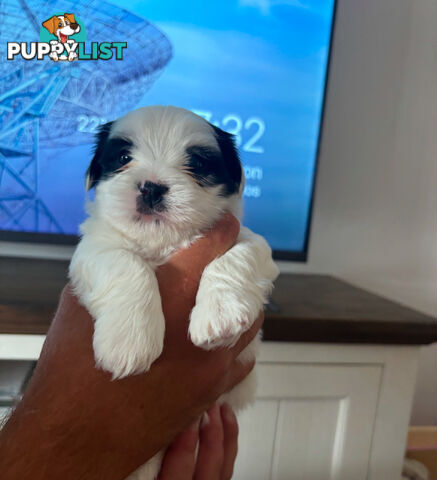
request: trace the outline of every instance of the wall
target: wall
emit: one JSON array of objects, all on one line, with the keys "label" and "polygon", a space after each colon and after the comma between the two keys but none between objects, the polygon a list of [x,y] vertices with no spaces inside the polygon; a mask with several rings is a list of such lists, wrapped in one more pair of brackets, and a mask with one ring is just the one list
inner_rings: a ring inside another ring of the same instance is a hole
[{"label": "wall", "polygon": [[[353,283],[437,316],[437,2],[433,0],[340,0],[322,145],[310,248],[310,259],[306,266],[282,266],[286,270],[318,271],[334,273]],[[423,349],[412,422],[437,425],[437,345]]]}]

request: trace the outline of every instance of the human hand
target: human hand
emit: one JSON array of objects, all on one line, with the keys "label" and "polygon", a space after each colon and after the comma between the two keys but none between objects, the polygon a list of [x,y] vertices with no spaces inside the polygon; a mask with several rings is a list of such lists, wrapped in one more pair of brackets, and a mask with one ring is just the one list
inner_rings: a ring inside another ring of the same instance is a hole
[{"label": "human hand", "polygon": [[[226,404],[220,407],[216,404],[207,411],[207,421],[196,421],[187,429],[178,436],[167,450],[162,465],[158,480],[231,480],[238,448],[238,425],[236,417],[232,409]],[[197,444],[199,444],[198,453],[196,457]]]},{"label": "human hand", "polygon": [[[192,308],[203,268],[215,258],[232,247],[238,234],[239,224],[233,217],[226,216],[212,230],[188,249],[179,252],[157,271],[166,323],[166,335],[163,353],[147,373],[111,382],[110,374],[95,368],[92,345],[93,323],[87,311],[79,303],[67,287],[64,291],[35,372],[22,401],[0,435],[0,468],[3,480],[40,480],[86,478],[90,480],[100,478],[119,480],[123,479],[172,441],[174,437],[203,413],[222,394],[240,382],[251,371],[252,365],[242,365],[235,359],[255,336],[262,323],[262,315],[232,349],[220,349],[210,352],[199,349],[190,342],[187,335],[189,314]],[[26,452],[26,462],[21,461]]]}]

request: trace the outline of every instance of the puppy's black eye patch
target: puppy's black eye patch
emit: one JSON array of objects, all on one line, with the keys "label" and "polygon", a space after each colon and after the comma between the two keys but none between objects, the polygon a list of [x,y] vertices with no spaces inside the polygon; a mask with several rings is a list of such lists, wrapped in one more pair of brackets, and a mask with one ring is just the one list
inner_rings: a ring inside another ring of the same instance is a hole
[{"label": "puppy's black eye patch", "polygon": [[88,189],[92,188],[101,180],[120,171],[126,165],[132,160],[131,153],[130,153],[133,146],[132,142],[123,138],[115,137],[109,139],[111,124],[107,124],[102,127],[98,133],[94,156],[87,172],[88,183]]},{"label": "puppy's black eye patch", "polygon": [[131,161],[130,150],[132,147],[132,143],[122,138],[112,138],[105,143],[102,154],[99,158],[98,161],[100,165],[102,177],[108,176],[110,174],[114,173]]},{"label": "puppy's black eye patch", "polygon": [[187,155],[186,168],[195,176],[199,176],[201,177],[205,175],[217,173],[217,171],[221,169],[222,165],[220,152],[207,147],[193,146],[186,150]]},{"label": "puppy's black eye patch", "polygon": [[[207,147],[201,146],[192,146],[186,149],[187,158],[185,164],[186,169],[200,187],[206,187],[222,185],[223,187],[221,195],[227,196],[237,192],[241,178],[241,173],[239,179],[233,178],[232,173],[228,167],[222,151]],[[238,167],[241,168],[237,156]]]}]

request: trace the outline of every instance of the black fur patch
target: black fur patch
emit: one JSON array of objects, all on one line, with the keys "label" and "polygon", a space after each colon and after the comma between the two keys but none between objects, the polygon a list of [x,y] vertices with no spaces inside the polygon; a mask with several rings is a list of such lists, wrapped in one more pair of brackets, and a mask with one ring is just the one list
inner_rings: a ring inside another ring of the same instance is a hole
[{"label": "black fur patch", "polygon": [[128,156],[129,152],[132,147],[132,143],[125,139],[116,137],[109,139],[109,136],[113,121],[101,126],[96,137],[97,140],[92,160],[86,174],[88,181],[88,188],[90,189],[96,186],[99,181],[113,174],[127,163]]},{"label": "black fur patch", "polygon": [[220,151],[208,147],[198,146],[189,147],[186,152],[188,157],[186,165],[190,173],[199,185],[203,187],[222,185],[224,187],[222,195],[229,196],[238,192],[242,178],[242,168],[237,149],[235,145],[233,136],[215,126],[211,125],[213,129],[219,145]]},{"label": "black fur patch", "polygon": [[233,135],[224,131],[217,127],[212,125],[222,154],[226,169],[228,171],[229,179],[226,185],[228,195],[238,192],[242,179],[242,167],[238,152]]}]

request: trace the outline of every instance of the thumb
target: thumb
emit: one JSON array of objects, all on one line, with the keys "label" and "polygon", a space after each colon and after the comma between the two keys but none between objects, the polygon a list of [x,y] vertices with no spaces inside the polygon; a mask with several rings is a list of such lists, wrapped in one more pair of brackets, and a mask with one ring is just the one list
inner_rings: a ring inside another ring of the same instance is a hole
[{"label": "thumb", "polygon": [[239,231],[240,225],[237,219],[229,213],[226,213],[203,237],[199,239],[188,248],[178,251],[169,259],[167,263],[159,267],[156,272],[159,285],[165,287],[165,292],[161,290],[161,294],[164,298],[166,292],[190,295],[195,295],[204,268],[216,258],[223,254],[235,244]]}]

